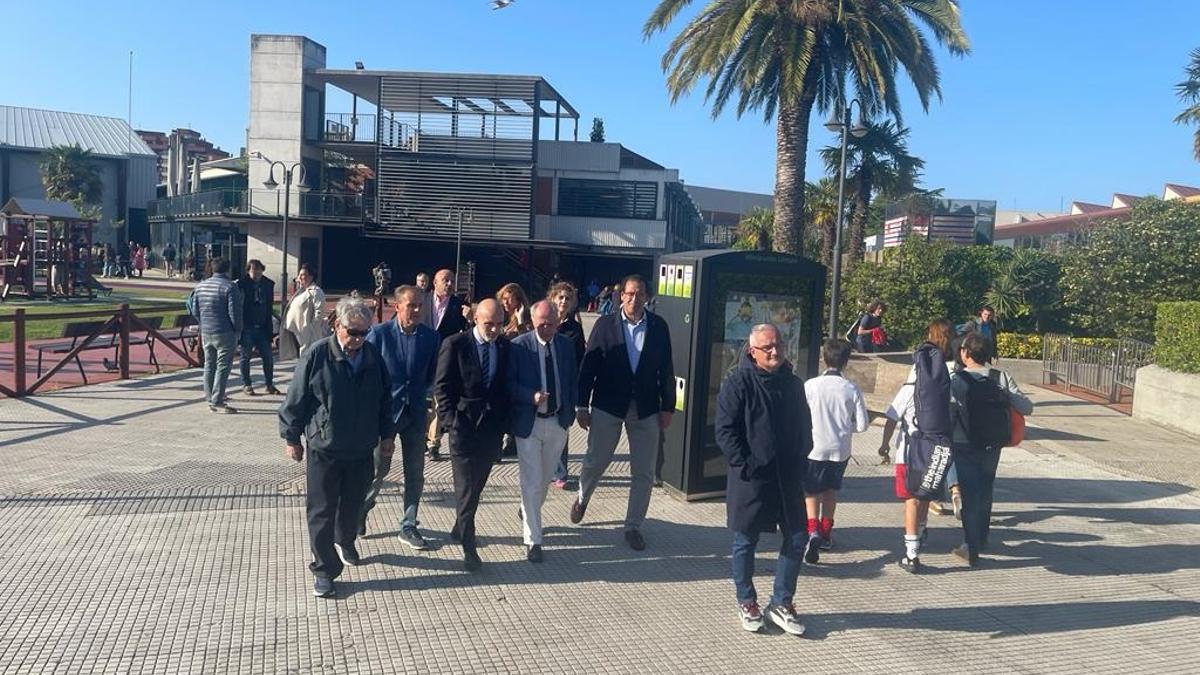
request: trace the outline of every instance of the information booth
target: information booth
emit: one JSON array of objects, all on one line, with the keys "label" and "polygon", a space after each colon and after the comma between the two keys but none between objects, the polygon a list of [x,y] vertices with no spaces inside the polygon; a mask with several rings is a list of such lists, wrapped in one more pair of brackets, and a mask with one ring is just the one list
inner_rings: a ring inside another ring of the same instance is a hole
[{"label": "information booth", "polygon": [[725,376],[737,367],[753,325],[770,322],[780,329],[785,355],[799,376],[806,378],[816,374],[822,336],[821,325],[826,267],[805,258],[768,252],[719,250],[676,253],[659,258],[654,311],[670,325],[677,396],[675,419],[665,434],[661,473],[664,485],[672,495],[688,501],[722,496],[725,490],[727,464],[716,442],[714,427],[718,391]]}]

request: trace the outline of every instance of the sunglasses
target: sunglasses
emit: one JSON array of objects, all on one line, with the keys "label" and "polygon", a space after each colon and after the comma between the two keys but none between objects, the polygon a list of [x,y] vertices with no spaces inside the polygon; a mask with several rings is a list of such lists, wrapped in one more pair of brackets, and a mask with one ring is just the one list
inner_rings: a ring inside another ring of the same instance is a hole
[{"label": "sunglasses", "polygon": [[369,330],[367,329],[360,329],[344,328],[347,335],[351,337],[357,337],[359,338],[364,337],[368,334]]}]

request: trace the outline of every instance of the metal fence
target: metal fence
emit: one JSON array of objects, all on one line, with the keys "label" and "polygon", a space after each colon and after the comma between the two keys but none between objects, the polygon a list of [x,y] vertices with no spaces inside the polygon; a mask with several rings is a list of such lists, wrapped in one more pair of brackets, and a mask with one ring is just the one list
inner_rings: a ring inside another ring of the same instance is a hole
[{"label": "metal fence", "polygon": [[1137,370],[1153,362],[1152,345],[1125,337],[1108,345],[1082,344],[1069,336],[1047,333],[1043,338],[1043,383],[1065,385],[1068,391],[1077,388],[1102,397],[1113,403],[1120,401],[1124,395],[1134,390]]}]

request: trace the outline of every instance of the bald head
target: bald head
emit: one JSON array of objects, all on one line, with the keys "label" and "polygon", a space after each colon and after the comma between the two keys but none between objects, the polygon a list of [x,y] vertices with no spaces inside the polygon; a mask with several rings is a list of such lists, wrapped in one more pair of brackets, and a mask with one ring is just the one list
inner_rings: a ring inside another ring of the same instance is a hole
[{"label": "bald head", "polygon": [[533,326],[542,342],[547,343],[551,341],[557,332],[560,323],[556,310],[549,301],[543,300],[532,305],[530,312]]},{"label": "bald head", "polygon": [[474,307],[474,319],[476,328],[483,339],[489,342],[495,340],[499,334],[504,320],[504,314],[500,305],[496,300],[489,298],[481,301]]},{"label": "bald head", "polygon": [[436,295],[440,297],[445,297],[450,295],[453,291],[455,283],[455,277],[454,272],[448,269],[442,269],[436,272],[434,279],[433,289]]}]

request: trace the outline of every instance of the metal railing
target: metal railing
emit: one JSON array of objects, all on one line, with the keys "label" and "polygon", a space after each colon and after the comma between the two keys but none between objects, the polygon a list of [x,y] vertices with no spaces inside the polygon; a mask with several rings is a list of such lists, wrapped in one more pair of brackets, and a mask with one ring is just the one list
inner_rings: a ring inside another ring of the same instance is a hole
[{"label": "metal railing", "polygon": [[[148,220],[157,222],[205,216],[238,215],[258,215],[277,218],[283,214],[283,190],[248,190],[220,189],[178,196],[151,202],[148,209]],[[360,221],[363,217],[363,194],[307,191],[295,195],[297,207],[290,215],[294,217],[321,218]]]},{"label": "metal railing", "polygon": [[326,113],[324,121],[324,125],[322,139],[327,142],[339,142],[372,143],[376,142],[376,116],[372,114]]},{"label": "metal railing", "polygon": [[1153,350],[1151,345],[1136,340],[1125,338],[1119,340],[1113,345],[1094,345],[1082,344],[1069,336],[1047,333],[1043,338],[1043,355],[1042,378],[1043,383],[1064,385],[1069,393],[1074,387],[1102,397],[1113,403],[1119,402],[1125,394],[1133,392],[1136,382],[1136,370],[1153,362]]}]

